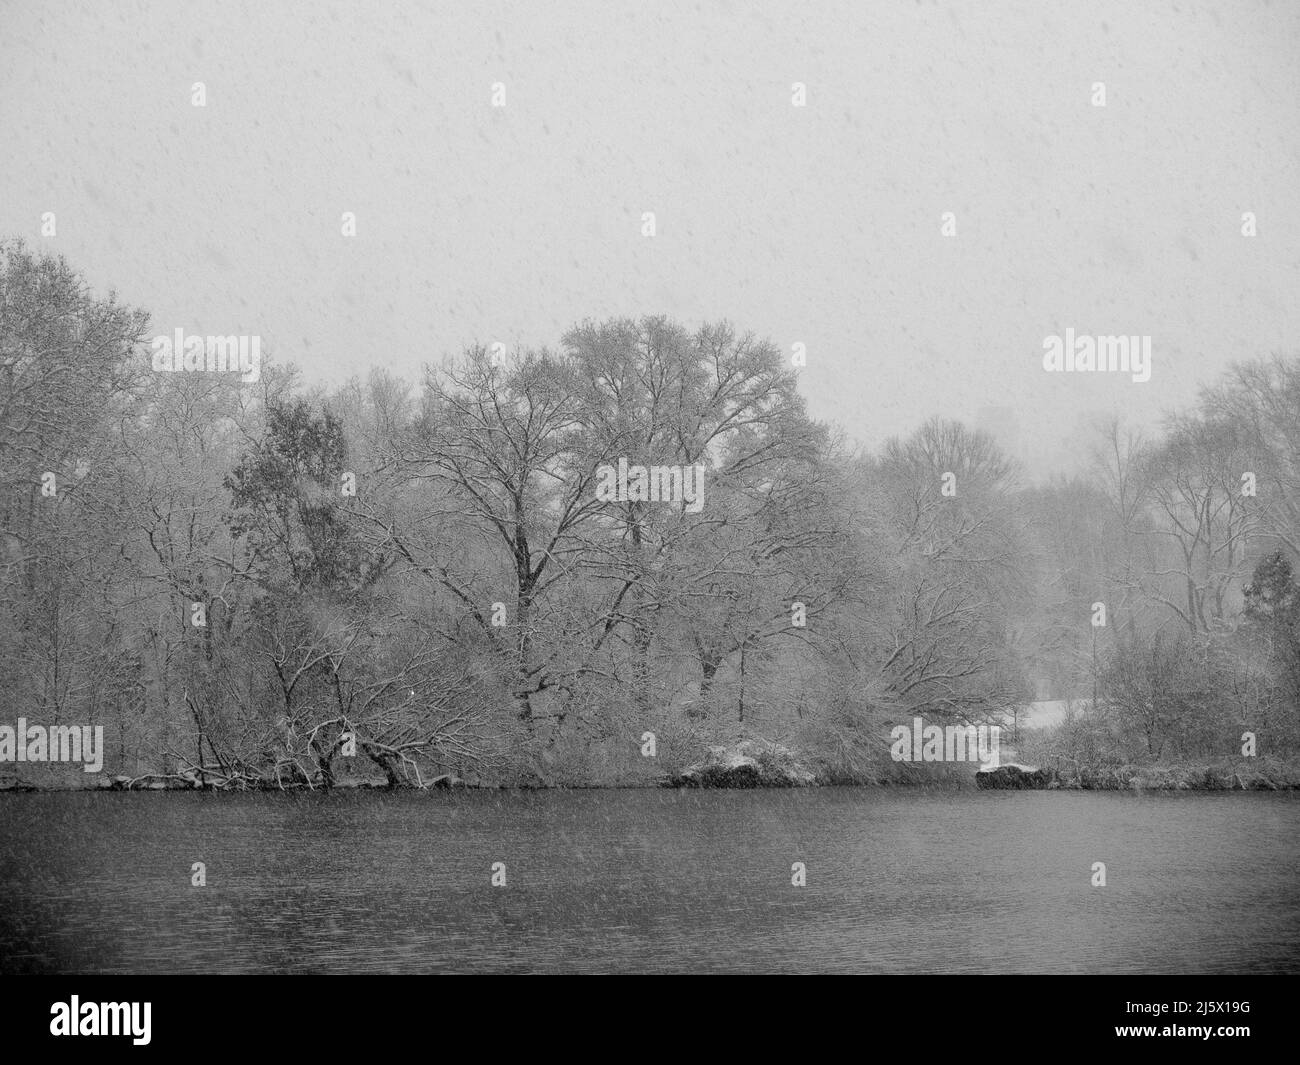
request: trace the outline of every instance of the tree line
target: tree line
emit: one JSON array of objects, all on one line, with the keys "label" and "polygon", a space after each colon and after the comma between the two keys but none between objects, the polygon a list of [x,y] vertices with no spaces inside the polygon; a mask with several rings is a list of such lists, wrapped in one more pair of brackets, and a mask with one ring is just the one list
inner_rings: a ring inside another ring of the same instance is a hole
[{"label": "tree line", "polygon": [[[65,261],[11,240],[0,244],[0,530],[3,720],[104,725],[107,769],[134,780],[174,778],[214,786],[332,787],[344,777],[376,773],[390,784],[423,786],[442,774],[502,784],[647,782],[716,744],[757,736],[794,748],[828,780],[876,780],[908,771],[888,759],[890,725],[919,715],[939,723],[1000,721],[1030,699],[1092,696],[1108,715],[1097,740],[1149,761],[1213,754],[1246,722],[1278,750],[1295,749],[1300,698],[1300,601],[1292,567],[1300,540],[1300,361],[1271,358],[1240,364],[1151,440],[1116,423],[1099,427],[1088,472],[1031,486],[989,435],[938,417],[870,454],[808,415],[790,359],[776,344],[717,321],[691,329],[661,316],[578,323],[551,349],[474,345],[409,382],[380,369],[331,389],[268,357],[256,383],[228,374],[152,372],[149,315],[92,290]],[[705,506],[598,493],[601,471],[620,462],[704,468]],[[1093,625],[1095,602],[1106,605],[1106,626]]]}]

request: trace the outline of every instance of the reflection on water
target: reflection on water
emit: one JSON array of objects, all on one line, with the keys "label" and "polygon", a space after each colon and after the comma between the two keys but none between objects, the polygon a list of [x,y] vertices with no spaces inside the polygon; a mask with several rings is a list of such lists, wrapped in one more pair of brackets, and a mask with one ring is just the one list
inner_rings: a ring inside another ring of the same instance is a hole
[{"label": "reflection on water", "polygon": [[[0,971],[9,972],[845,971],[868,972],[1195,972],[1300,971],[1300,795],[1132,795],[1113,793],[912,793],[858,788],[752,792],[609,791],[395,795],[12,794],[0,796]],[[1108,887],[1090,887],[1091,866],[1105,861]],[[194,862],[206,863],[207,887],[190,886]],[[806,863],[807,887],[791,886],[793,862]],[[506,887],[490,886],[495,862],[506,863]]]}]

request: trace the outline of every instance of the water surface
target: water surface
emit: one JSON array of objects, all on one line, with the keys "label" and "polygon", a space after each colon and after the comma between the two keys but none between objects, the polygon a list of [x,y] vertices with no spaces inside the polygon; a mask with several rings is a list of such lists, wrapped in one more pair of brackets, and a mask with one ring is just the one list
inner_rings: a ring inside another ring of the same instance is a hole
[{"label": "water surface", "polygon": [[[637,791],[293,794],[55,793],[0,795],[0,972],[434,972],[439,971],[1300,972],[1300,796],[1292,794],[1167,794],[921,791],[825,788],[788,791]],[[1107,887],[1090,887],[1093,862],[1106,863]],[[190,885],[194,862],[206,865],[207,887]],[[807,887],[791,886],[794,862],[806,865]],[[495,862],[505,862],[506,887],[490,885]]]}]

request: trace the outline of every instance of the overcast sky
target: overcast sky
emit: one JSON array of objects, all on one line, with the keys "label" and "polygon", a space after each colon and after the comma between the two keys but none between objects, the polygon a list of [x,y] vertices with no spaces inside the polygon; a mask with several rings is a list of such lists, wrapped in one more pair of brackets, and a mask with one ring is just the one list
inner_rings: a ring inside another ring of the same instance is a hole
[{"label": "overcast sky", "polygon": [[[689,324],[721,317],[809,353],[800,379],[814,416],[837,422],[869,446],[936,413],[997,425],[999,407],[1018,423],[1019,453],[1037,474],[1070,463],[1082,414],[1113,409],[1145,424],[1186,403],[1230,361],[1279,351],[1300,355],[1300,3],[1223,2],[825,3],[315,3],[0,3],[0,232],[61,252],[96,285],[150,311],[156,332],[259,333],[267,350],[330,382],[379,364],[416,379],[422,364],[476,341],[556,345],[566,327],[582,318],[664,312]],[[1152,380],[1044,372],[1043,338],[1071,327],[1079,333],[1152,335]],[[356,212],[357,237],[340,235],[342,212]],[[1242,212],[1257,214],[1258,237],[1242,237]],[[792,82],[807,84],[807,107],[792,107]],[[57,236],[41,236],[42,213],[56,213]],[[957,236],[941,236],[942,212],[955,213]],[[191,86],[205,83],[207,107],[191,106]],[[644,211],[656,213],[657,235],[641,235]],[[492,83],[506,85],[506,107],[492,107]],[[1105,83],[1106,107],[1092,106],[1093,82]]]}]

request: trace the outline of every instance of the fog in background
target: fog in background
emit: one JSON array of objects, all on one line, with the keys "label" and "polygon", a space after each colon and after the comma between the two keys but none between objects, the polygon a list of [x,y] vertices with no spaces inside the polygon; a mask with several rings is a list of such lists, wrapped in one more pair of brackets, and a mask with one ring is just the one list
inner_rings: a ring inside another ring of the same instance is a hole
[{"label": "fog in background", "polygon": [[[870,448],[940,412],[989,430],[1036,475],[1077,465],[1081,422],[1095,411],[1116,411],[1143,425],[1185,405],[1231,361],[1294,350],[1300,322],[1300,7],[1284,3],[707,4],[571,3],[558,10],[525,4],[21,4],[0,2],[0,230],[66,256],[96,285],[151,311],[156,332],[257,333],[273,355],[330,384],[380,365],[415,380],[422,364],[477,341],[550,346],[578,319],[663,312],[690,324],[723,316],[782,345],[807,344],[800,385],[815,417],[835,421]],[[1153,376],[1045,374],[1041,367],[1043,336],[1066,330],[1153,336]],[[1256,212],[1259,236],[1241,236],[1241,212]],[[358,237],[340,236],[342,212],[356,212]],[[57,237],[40,237],[41,214],[56,212]],[[956,214],[957,237],[940,236],[942,212]],[[807,107],[791,106],[793,82],[807,84]],[[640,235],[643,211],[656,213],[657,236]],[[207,107],[191,106],[191,85],[205,82]],[[505,83],[507,106],[491,107],[492,83]],[[1096,81],[1106,83],[1106,107],[1091,106]]]}]

